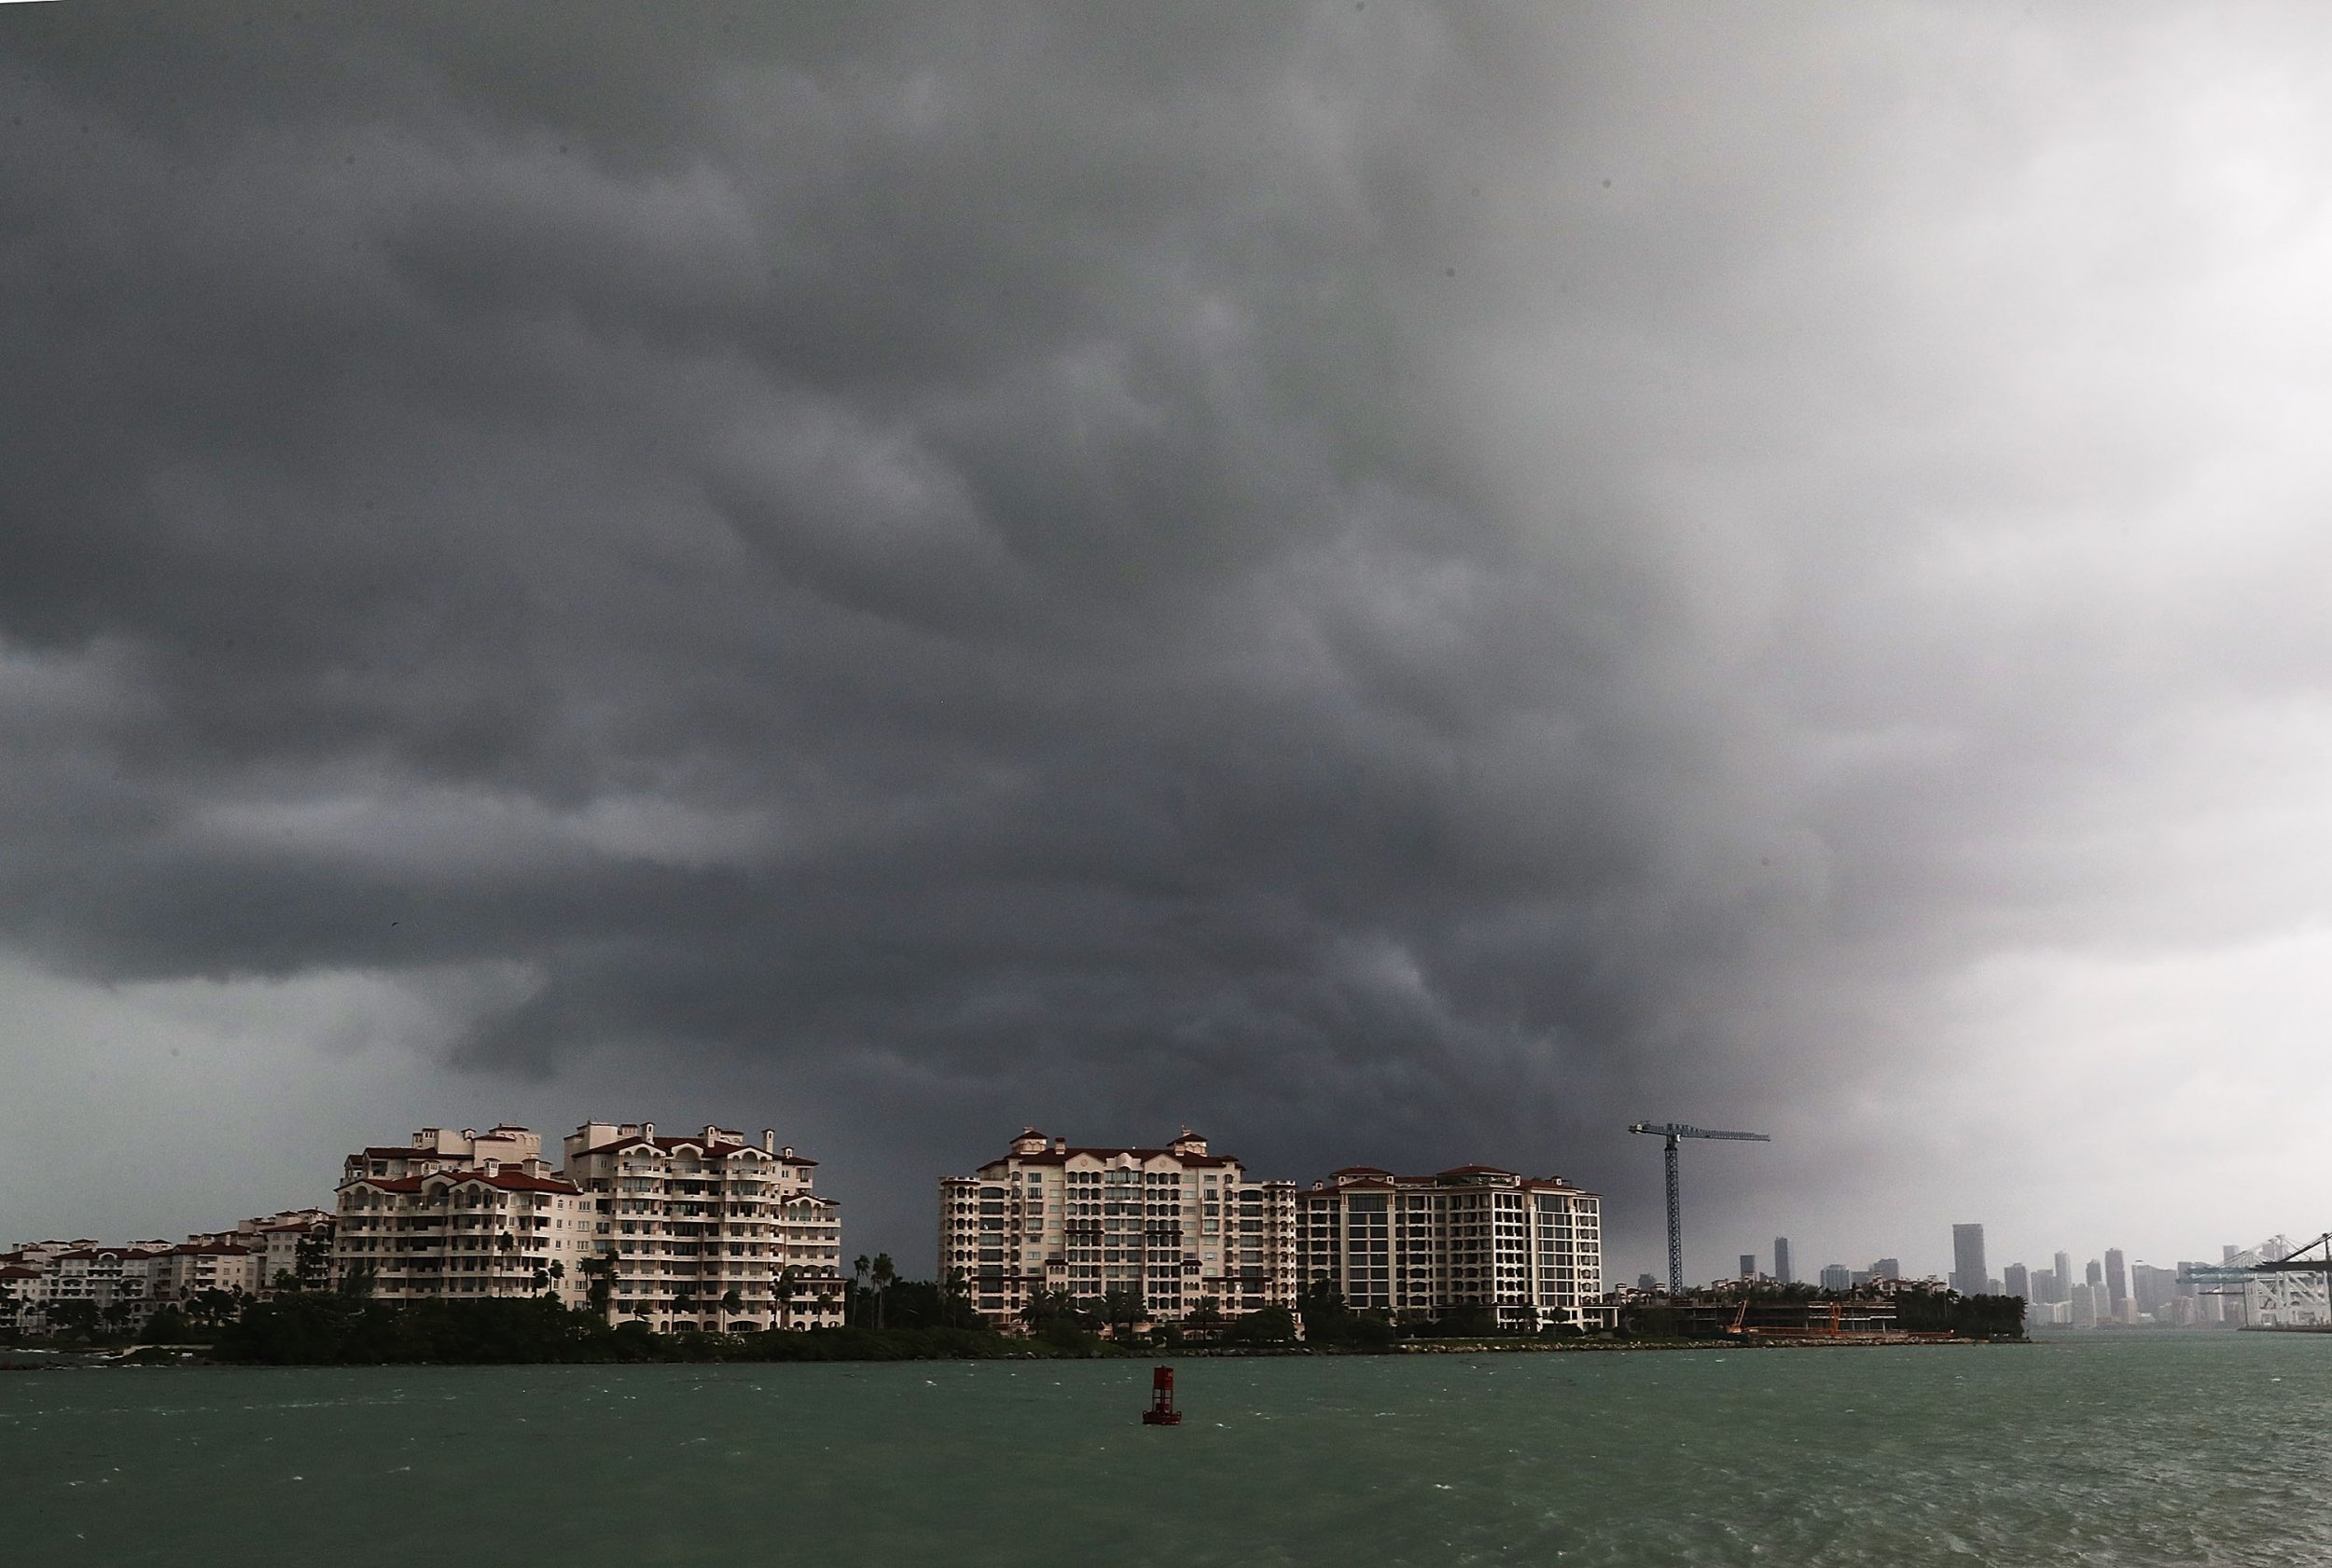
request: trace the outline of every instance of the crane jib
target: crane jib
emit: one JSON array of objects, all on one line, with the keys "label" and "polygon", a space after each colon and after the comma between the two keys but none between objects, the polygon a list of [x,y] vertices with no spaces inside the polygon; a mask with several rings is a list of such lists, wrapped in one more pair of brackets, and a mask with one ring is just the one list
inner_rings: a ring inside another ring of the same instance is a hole
[{"label": "crane jib", "polygon": [[1628,1127],[1631,1133],[1661,1136],[1664,1141],[1664,1165],[1670,1289],[1674,1295],[1682,1292],[1681,1206],[1678,1159],[1680,1139],[1770,1142],[1770,1135],[1753,1132],[1702,1129],[1687,1124],[1638,1122]]}]

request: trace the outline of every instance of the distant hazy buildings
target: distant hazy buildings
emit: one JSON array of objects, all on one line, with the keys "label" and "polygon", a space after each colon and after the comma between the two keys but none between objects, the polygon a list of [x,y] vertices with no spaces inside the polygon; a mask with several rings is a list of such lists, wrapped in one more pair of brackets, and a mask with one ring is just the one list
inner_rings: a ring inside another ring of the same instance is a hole
[{"label": "distant hazy buildings", "polygon": [[1898,1280],[1903,1277],[1900,1260],[1895,1257],[1881,1257],[1873,1262],[1868,1271],[1873,1280]]},{"label": "distant hazy buildings", "polygon": [[1789,1240],[1785,1237],[1777,1237],[1773,1243],[1773,1275],[1777,1283],[1787,1284],[1796,1283],[1791,1262]]},{"label": "distant hazy buildings", "polygon": [[2032,1299],[2032,1294],[2028,1270],[2021,1262],[2006,1266],[2002,1278],[2004,1294]]},{"label": "distant hazy buildings", "polygon": [[1819,1273],[1819,1287],[1824,1290],[1843,1292],[1853,1287],[1853,1272],[1845,1265],[1834,1263],[1824,1267]]},{"label": "distant hazy buildings", "polygon": [[2123,1253],[2118,1249],[2107,1249],[2104,1260],[2105,1281],[2107,1284],[2110,1314],[2117,1321],[2129,1321],[2128,1302],[2130,1294]]},{"label": "distant hazy buildings", "polygon": [[1739,1277],[1743,1280],[1755,1280],[1758,1274],[1757,1258],[1755,1254],[1738,1255]]},{"label": "distant hazy buildings", "polygon": [[1986,1291],[1989,1276],[1985,1255],[1984,1232],[1982,1224],[1953,1224],[1952,1230],[1954,1267],[1950,1279],[1950,1286],[1965,1295],[1981,1294]]},{"label": "distant hazy buildings", "polygon": [[263,1297],[281,1288],[319,1286],[328,1279],[329,1216],[317,1210],[298,1210],[247,1219],[227,1229],[192,1234],[181,1244],[160,1240],[109,1246],[91,1240],[32,1242],[0,1254],[0,1331],[37,1332],[61,1326],[78,1314],[92,1314],[98,1324],[118,1330],[139,1330],[162,1305],[186,1306],[204,1298]]}]

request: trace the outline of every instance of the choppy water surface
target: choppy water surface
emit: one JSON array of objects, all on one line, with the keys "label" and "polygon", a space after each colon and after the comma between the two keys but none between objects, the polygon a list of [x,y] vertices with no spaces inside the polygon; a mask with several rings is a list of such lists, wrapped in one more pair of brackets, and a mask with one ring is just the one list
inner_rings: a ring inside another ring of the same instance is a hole
[{"label": "choppy water surface", "polygon": [[0,1377],[0,1558],[28,1564],[397,1564],[487,1549],[521,1560],[567,1552],[614,1563],[1023,1562],[1076,1552],[1110,1564],[1923,1564],[1927,1563],[2322,1564],[2332,1561],[2332,1338],[2225,1335],[2080,1337],[2023,1348],[1651,1353],[1181,1362],[1183,1428],[1143,1429],[1146,1363],[723,1367],[88,1371]]}]

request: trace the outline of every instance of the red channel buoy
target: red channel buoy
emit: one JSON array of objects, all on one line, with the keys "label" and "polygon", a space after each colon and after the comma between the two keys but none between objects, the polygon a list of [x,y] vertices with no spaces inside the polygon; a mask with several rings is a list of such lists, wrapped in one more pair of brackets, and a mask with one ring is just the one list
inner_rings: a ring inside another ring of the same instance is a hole
[{"label": "red channel buoy", "polygon": [[1144,1424],[1159,1425],[1173,1425],[1182,1423],[1182,1414],[1174,1408],[1173,1388],[1173,1370],[1172,1367],[1160,1366],[1154,1368],[1152,1402],[1142,1417]]}]

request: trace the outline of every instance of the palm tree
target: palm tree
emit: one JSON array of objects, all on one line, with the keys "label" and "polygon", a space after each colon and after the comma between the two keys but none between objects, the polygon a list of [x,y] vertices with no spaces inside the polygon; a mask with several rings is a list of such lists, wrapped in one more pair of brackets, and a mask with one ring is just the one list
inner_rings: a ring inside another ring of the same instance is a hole
[{"label": "palm tree", "polygon": [[587,1287],[587,1300],[591,1310],[604,1317],[613,1297],[616,1257],[612,1250],[583,1260],[579,1265],[580,1270],[590,1283]]},{"label": "palm tree", "polygon": [[1120,1331],[1116,1337],[1122,1340],[1131,1340],[1134,1327],[1146,1314],[1146,1310],[1139,1290],[1110,1291],[1103,1297],[1102,1315],[1105,1324]]},{"label": "palm tree", "polygon": [[[854,1290],[848,1301],[854,1308],[857,1304],[857,1293],[865,1289],[865,1282],[871,1267],[867,1255],[858,1255],[854,1263]],[[860,1313],[854,1311],[847,1314],[854,1319]]]},{"label": "palm tree", "polygon": [[871,1267],[871,1277],[876,1292],[878,1328],[884,1327],[884,1312],[888,1288],[895,1282],[897,1276],[894,1261],[886,1252],[876,1255]]},{"label": "palm tree", "polygon": [[793,1300],[799,1287],[798,1270],[791,1264],[780,1269],[776,1277],[775,1287],[781,1326],[790,1329]]},{"label": "palm tree", "polygon": [[1073,1299],[1067,1292],[1040,1288],[1032,1293],[1028,1302],[1020,1314],[1032,1332],[1039,1331],[1048,1323],[1073,1311]]}]

